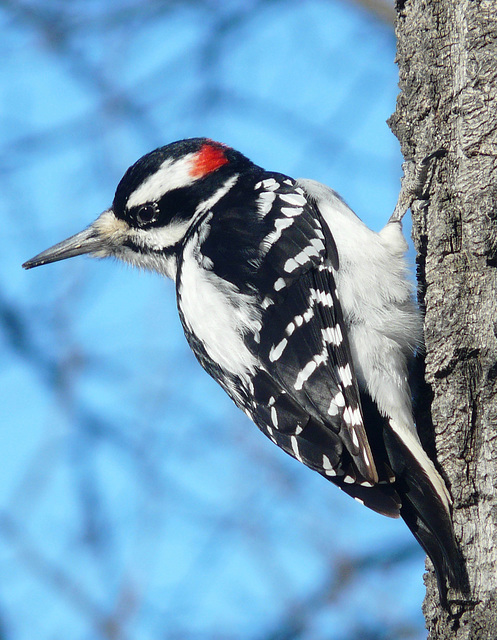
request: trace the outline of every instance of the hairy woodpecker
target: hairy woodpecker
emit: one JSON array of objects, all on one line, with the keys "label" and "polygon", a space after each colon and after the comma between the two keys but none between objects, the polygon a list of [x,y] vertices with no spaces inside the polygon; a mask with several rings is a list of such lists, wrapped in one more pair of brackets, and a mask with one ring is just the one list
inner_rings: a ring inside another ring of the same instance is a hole
[{"label": "hairy woodpecker", "polygon": [[334,190],[311,180],[293,178],[264,170],[233,149],[204,137],[173,142],[144,156],[126,171],[116,190],[114,201],[88,228],[32,258],[22,266],[29,268],[83,254],[99,257],[113,256],[133,265],[156,271],[175,280],[179,313],[187,341],[203,367],[268,438],[293,457],[322,475],[358,501],[386,516],[402,517],[433,562],[443,599],[447,581],[457,584],[457,554],[451,522],[451,500],[445,484],[421,445],[413,419],[407,366],[421,340],[421,317],[413,301],[404,258],[406,247],[398,215],[377,234],[366,227]]}]

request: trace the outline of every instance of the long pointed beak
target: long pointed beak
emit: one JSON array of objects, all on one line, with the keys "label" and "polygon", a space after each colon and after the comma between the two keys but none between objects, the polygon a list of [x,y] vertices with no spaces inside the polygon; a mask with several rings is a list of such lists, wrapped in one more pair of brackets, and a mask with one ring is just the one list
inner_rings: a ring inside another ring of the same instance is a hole
[{"label": "long pointed beak", "polygon": [[30,269],[42,265],[62,260],[84,254],[93,253],[103,249],[105,245],[104,240],[96,230],[92,224],[91,226],[84,230],[40,253],[22,265],[26,269]]},{"label": "long pointed beak", "polygon": [[84,230],[42,252],[23,264],[23,268],[28,269],[84,254],[91,254],[96,257],[105,257],[111,255],[119,255],[123,240],[129,231],[128,225],[124,221],[116,219],[112,208],[106,210],[88,227]]}]

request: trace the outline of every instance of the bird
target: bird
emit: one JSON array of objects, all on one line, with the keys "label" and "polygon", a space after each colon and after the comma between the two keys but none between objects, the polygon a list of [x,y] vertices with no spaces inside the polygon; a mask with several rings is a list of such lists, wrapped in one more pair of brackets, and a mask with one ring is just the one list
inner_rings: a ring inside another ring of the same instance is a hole
[{"label": "bird", "polygon": [[451,497],[443,479],[422,446],[414,420],[408,369],[422,342],[422,318],[414,298],[405,258],[407,244],[402,232],[401,216],[393,216],[379,233],[369,229],[334,190],[311,179],[297,179],[259,167],[237,150],[207,138],[191,138],[174,142],[146,154],[127,170],[117,187],[112,205],[82,231],[44,251],[22,265],[27,269],[84,254],[99,258],[113,257],[137,267],[151,270],[174,280],[180,320],[188,343],[202,367],[221,385],[234,402],[274,444],[364,505],[385,516],[402,518],[433,563],[441,599],[445,600],[447,585],[458,586],[458,556],[451,516]]}]

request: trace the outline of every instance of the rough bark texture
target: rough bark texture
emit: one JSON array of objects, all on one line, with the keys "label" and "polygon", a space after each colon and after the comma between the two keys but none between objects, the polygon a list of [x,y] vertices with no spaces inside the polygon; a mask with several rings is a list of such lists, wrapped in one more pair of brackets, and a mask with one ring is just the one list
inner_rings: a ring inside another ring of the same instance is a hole
[{"label": "rough bark texture", "polygon": [[418,162],[438,149],[446,149],[446,156],[433,161],[424,189],[425,207],[413,207],[413,233],[418,256],[421,299],[425,308],[426,376],[429,392],[421,399],[425,406],[430,400],[437,460],[454,499],[454,527],[466,561],[470,584],[469,596],[449,591],[449,612],[440,607],[433,572],[426,574],[427,593],[424,608],[430,639],[473,640],[497,640],[497,213],[497,2],[493,0],[409,0],[397,3],[397,30],[401,93],[390,125],[401,143],[403,155]]}]

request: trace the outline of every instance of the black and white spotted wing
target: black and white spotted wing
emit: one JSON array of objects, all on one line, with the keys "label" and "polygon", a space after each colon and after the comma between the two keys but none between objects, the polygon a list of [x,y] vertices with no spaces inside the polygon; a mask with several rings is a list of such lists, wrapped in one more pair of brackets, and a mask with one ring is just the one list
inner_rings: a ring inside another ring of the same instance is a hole
[{"label": "black and white spotted wing", "polygon": [[[207,214],[194,232],[203,243],[197,258],[205,276],[213,275],[226,291],[224,302],[230,314],[239,316],[241,296],[252,305],[239,329],[243,337],[243,349],[237,356],[247,362],[247,373],[229,370],[212,357],[212,347],[192,331],[183,315],[182,272],[179,278],[178,307],[189,343],[202,365],[271,440],[296,459],[325,476],[350,495],[385,515],[398,516],[400,503],[393,489],[377,482],[386,479],[383,455],[375,462],[364,426],[359,393],[333,275],[339,267],[335,243],[318,210],[294,181],[280,174],[263,173],[264,178],[255,184],[254,198],[241,201],[234,191],[227,193],[223,203]],[[207,296],[198,299],[199,308],[194,317],[205,312],[200,309]],[[215,334],[208,337],[223,342],[224,336]],[[192,287],[184,285],[184,292],[190,291]],[[236,296],[229,295],[232,289],[238,292]]]},{"label": "black and white spotted wing", "polygon": [[338,258],[334,241],[315,206],[307,200],[303,191],[288,179],[269,178],[259,183],[261,207],[268,231],[261,244],[262,257],[257,273],[257,286],[263,310],[260,334],[251,347],[262,367],[253,381],[254,389],[251,416],[261,429],[292,456],[326,476],[351,484],[357,482],[372,485],[379,480],[364,427],[357,384],[351,363],[351,357],[332,271],[338,267]]}]

